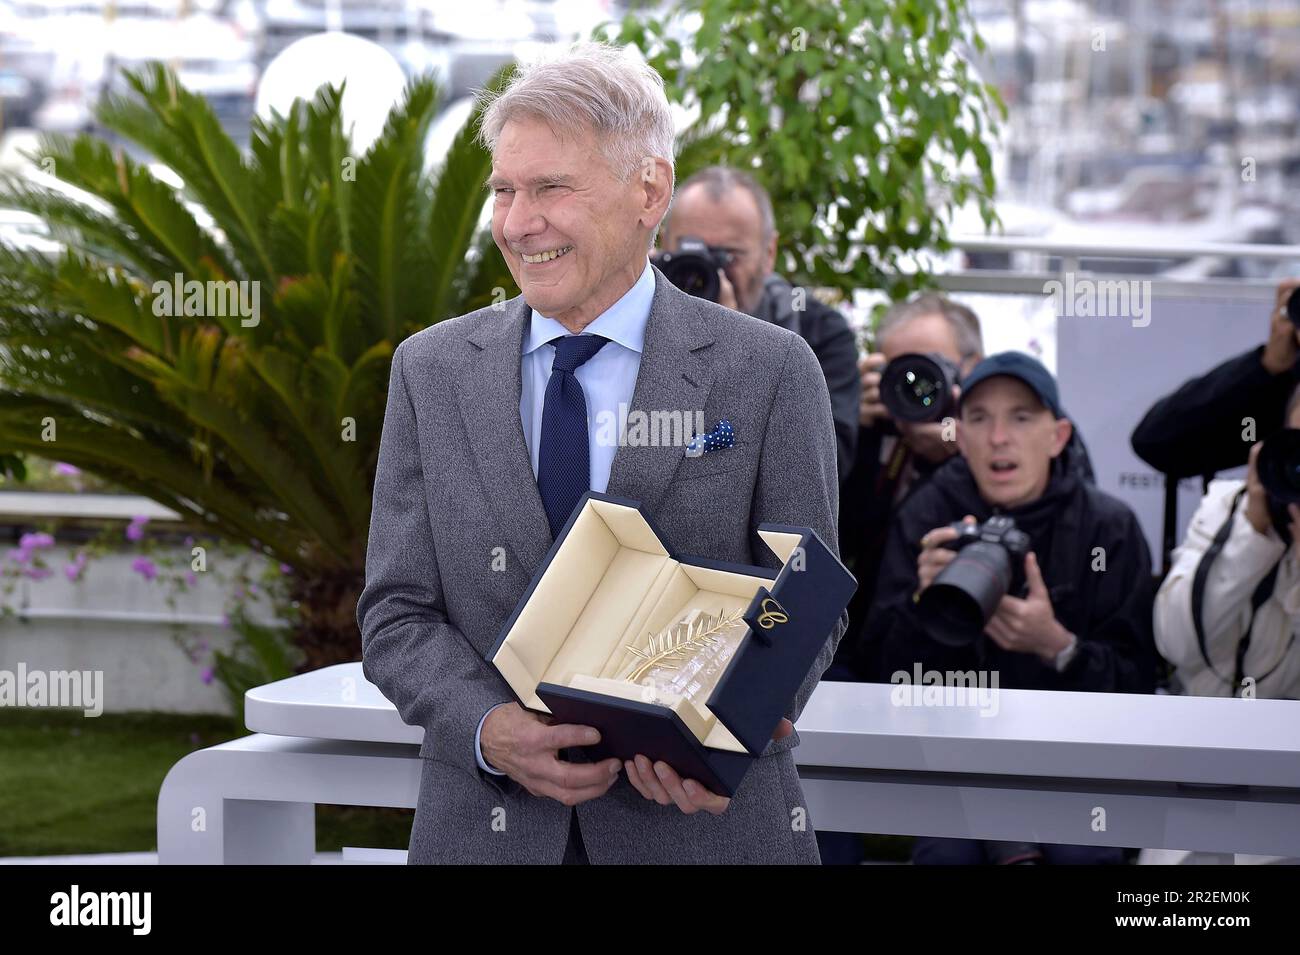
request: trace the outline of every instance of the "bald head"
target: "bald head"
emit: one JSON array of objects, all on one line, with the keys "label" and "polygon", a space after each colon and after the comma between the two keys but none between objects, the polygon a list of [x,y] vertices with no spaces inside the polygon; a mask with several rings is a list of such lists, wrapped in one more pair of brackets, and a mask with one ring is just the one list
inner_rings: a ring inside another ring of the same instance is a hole
[{"label": "bald head", "polygon": [[774,269],[777,238],[772,221],[771,206],[760,186],[743,173],[713,167],[688,179],[677,192],[662,229],[661,248],[675,252],[682,238],[697,238],[714,247],[726,249],[733,259],[726,269],[727,278],[735,290],[738,307],[754,315],[761,300],[764,280]]}]

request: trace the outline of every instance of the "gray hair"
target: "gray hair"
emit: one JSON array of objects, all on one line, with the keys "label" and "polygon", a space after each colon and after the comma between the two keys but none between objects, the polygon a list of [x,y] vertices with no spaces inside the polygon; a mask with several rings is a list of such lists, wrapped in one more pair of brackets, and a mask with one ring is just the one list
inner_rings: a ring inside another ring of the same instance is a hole
[{"label": "gray hair", "polygon": [[923,293],[908,301],[894,304],[886,313],[879,326],[876,337],[877,343],[882,342],[890,331],[912,320],[933,315],[943,316],[952,330],[962,361],[975,356],[983,357],[982,333],[979,319],[974,311],[940,294],[929,292]]},{"label": "gray hair", "polygon": [[[677,189],[677,195],[681,196],[694,185],[704,186],[710,199],[716,203],[722,200],[734,189],[742,188],[752,196],[760,214],[763,241],[767,241],[776,232],[773,207],[769,194],[755,178],[746,172],[730,167],[717,165],[704,168],[689,176]],[[663,226],[667,232],[671,217],[671,208]]]},{"label": "gray hair", "polygon": [[479,142],[494,151],[504,126],[515,118],[528,117],[542,120],[561,138],[591,130],[596,134],[599,147],[615,175],[626,181],[647,157],[663,158],[672,170],[674,163],[674,126],[661,75],[643,59],[616,46],[597,42],[575,43],[563,52],[520,65],[505,88],[496,95],[484,91],[479,97],[483,113],[478,134]]}]

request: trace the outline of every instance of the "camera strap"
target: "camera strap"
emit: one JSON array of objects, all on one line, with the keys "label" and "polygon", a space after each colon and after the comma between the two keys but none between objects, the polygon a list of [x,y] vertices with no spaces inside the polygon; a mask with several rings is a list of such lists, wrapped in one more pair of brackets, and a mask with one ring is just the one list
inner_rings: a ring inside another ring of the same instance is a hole
[{"label": "camera strap", "polygon": [[[1255,588],[1251,598],[1251,614],[1242,637],[1235,648],[1234,677],[1231,681],[1216,670],[1208,656],[1203,616],[1204,593],[1213,563],[1224,547],[1230,535],[1237,507],[1247,488],[1243,487],[1236,492],[1230,504],[1228,517],[1220,527],[1210,545],[1199,561],[1193,577],[1191,598],[1193,623],[1200,653],[1207,667],[1216,677],[1236,690],[1246,678],[1243,669],[1245,655],[1249,648],[1255,614],[1273,593],[1281,559],[1275,564]],[[1293,630],[1288,643],[1278,661],[1263,675],[1255,679],[1256,686],[1280,666],[1295,638]]]}]

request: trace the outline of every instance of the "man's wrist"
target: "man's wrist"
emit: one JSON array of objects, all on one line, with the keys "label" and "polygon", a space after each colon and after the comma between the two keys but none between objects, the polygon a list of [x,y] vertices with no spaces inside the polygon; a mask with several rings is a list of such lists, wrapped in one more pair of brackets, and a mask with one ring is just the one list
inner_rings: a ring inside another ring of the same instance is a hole
[{"label": "man's wrist", "polygon": [[1296,356],[1294,348],[1288,349],[1284,346],[1275,346],[1271,343],[1266,343],[1260,357],[1260,362],[1265,371],[1270,375],[1276,377],[1290,372],[1295,368]]},{"label": "man's wrist", "polygon": [[1076,635],[1066,631],[1065,634],[1068,639],[1068,643],[1055,653],[1049,662],[1058,673],[1063,673],[1076,656],[1079,648],[1079,641]]},{"label": "man's wrist", "polygon": [[1261,536],[1268,537],[1272,526],[1271,521],[1266,509],[1260,514],[1260,509],[1253,506],[1251,501],[1244,513],[1247,522],[1252,529]]},{"label": "man's wrist", "polygon": [[1261,358],[1261,363],[1266,373],[1275,377],[1283,374],[1291,370],[1292,364],[1287,364],[1273,357],[1266,348]]},{"label": "man's wrist", "polygon": [[1059,621],[1053,618],[1050,629],[1050,635],[1038,652],[1039,657],[1046,663],[1050,665],[1062,651],[1068,649],[1074,640],[1074,635],[1067,630]]},{"label": "man's wrist", "polygon": [[501,703],[493,706],[482,716],[475,734],[475,753],[476,761],[480,768],[493,775],[504,776],[504,772],[493,767],[488,763],[482,751],[481,742],[482,731],[488,717],[498,708],[507,704]]}]

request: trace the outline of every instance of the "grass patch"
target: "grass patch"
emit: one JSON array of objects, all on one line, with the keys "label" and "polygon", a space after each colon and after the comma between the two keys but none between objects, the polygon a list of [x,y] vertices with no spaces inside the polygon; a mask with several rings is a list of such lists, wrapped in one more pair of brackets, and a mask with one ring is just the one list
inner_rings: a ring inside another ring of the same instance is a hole
[{"label": "grass patch", "polygon": [[[186,754],[236,737],[229,717],[156,713],[107,714],[91,719],[74,710],[1,708],[0,713],[0,857],[156,851],[156,809],[159,789],[168,770]],[[345,845],[404,849],[408,846],[413,810],[352,807],[320,806],[317,810],[317,851],[338,851]]]}]

